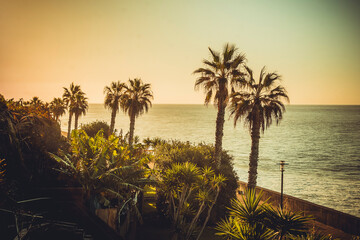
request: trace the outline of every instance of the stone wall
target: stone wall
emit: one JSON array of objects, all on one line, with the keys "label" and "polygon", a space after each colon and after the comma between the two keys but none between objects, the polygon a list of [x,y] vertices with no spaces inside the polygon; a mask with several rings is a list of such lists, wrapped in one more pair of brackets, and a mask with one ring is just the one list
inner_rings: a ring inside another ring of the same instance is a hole
[{"label": "stone wall", "polygon": [[[284,209],[290,210],[294,212],[298,212],[300,211],[307,215],[314,216],[315,220],[322,223],[344,231],[345,232],[356,235],[360,235],[360,218],[326,207],[316,204],[294,197],[284,194],[283,205]],[[281,194],[277,192],[267,189],[259,187],[255,187],[257,192],[263,191],[263,200],[269,199],[268,203],[272,203],[273,206],[280,206]],[[247,183],[239,181],[239,186],[238,193],[243,193],[247,187]]]}]

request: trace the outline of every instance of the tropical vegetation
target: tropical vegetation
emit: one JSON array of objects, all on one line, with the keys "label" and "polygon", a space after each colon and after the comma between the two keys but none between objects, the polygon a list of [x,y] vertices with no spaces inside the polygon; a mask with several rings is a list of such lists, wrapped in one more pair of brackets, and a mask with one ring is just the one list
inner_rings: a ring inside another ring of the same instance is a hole
[{"label": "tropical vegetation", "polygon": [[229,210],[229,216],[225,219],[221,220],[216,228],[219,232],[217,234],[226,238],[227,239],[256,240],[279,239],[287,239],[295,237],[305,236],[308,230],[310,217],[304,216],[300,213],[293,213],[280,209],[276,210],[266,202],[261,202],[262,198],[262,192],[256,194],[256,189],[249,188],[241,198],[235,199],[232,200]]},{"label": "tropical vegetation", "polygon": [[225,110],[227,106],[232,89],[241,86],[241,82],[238,81],[243,75],[241,68],[245,61],[245,55],[237,52],[238,50],[234,45],[226,44],[221,54],[213,50],[209,46],[209,50],[211,54],[211,60],[204,59],[202,63],[206,66],[196,69],[193,74],[200,74],[195,83],[195,89],[203,88],[206,95],[205,100],[205,105],[209,104],[212,100],[217,107],[216,129],[215,134],[215,156],[214,156],[218,169],[221,164],[222,141],[223,135],[223,128],[225,120]]},{"label": "tropical vegetation", "polygon": [[[167,203],[168,201],[166,212],[171,219],[173,225],[174,231],[173,239],[199,239],[209,219],[212,209],[216,202],[220,192],[221,187],[227,179],[220,174],[218,176],[212,169],[207,167],[203,168],[199,168],[195,164],[188,162],[184,163],[175,163],[169,168],[164,171],[160,172],[159,181],[159,187],[164,195]],[[200,223],[200,214],[204,214],[206,217],[199,230],[196,229]]]},{"label": "tropical vegetation", "polygon": [[[233,166],[233,158],[226,151],[222,151],[222,156],[223,162],[219,170],[214,160],[214,154],[215,150],[213,146],[205,144],[192,144],[188,142],[183,142],[174,140],[172,141],[167,141],[156,138],[147,141],[153,148],[153,155],[154,169],[162,172],[172,167],[173,163],[184,164],[187,162],[194,164],[199,168],[205,169],[206,168],[210,168],[218,175],[223,175],[226,179],[222,186],[218,199],[212,210],[210,218],[210,222],[214,224],[218,218],[225,216],[226,209],[229,205],[231,199],[236,197],[236,190],[238,187],[238,177]],[[159,200],[162,200],[161,196],[164,195],[159,187],[158,192]],[[158,201],[159,211],[163,211],[162,202]]]},{"label": "tropical vegetation", "polygon": [[249,164],[248,187],[252,189],[256,187],[259,152],[260,129],[263,133],[272,123],[274,119],[277,125],[282,119],[285,108],[284,101],[290,101],[284,87],[278,84],[281,79],[280,75],[274,72],[266,74],[265,67],[261,70],[258,82],[254,80],[253,72],[249,67],[245,67],[247,73],[238,80],[243,83],[243,89],[232,93],[231,98],[231,114],[234,118],[234,125],[239,121],[243,120],[249,127],[251,134],[251,150],[249,158]]},{"label": "tropical vegetation", "polygon": [[[149,156],[141,145],[137,145],[130,147],[125,140],[118,137],[112,134],[107,138],[105,138],[101,129],[94,137],[89,137],[84,130],[73,130],[71,138],[71,151],[68,153],[61,151],[57,154],[49,153],[53,158],[61,164],[57,169],[60,173],[65,174],[72,178],[82,186],[86,202],[93,211],[100,208],[117,208],[117,223],[118,229],[123,225],[125,220],[120,216],[124,215],[128,216],[127,224],[131,221],[141,220],[141,216],[138,199],[142,193],[144,185],[151,183],[149,172],[146,164],[149,162]],[[126,232],[130,229],[126,229]]]},{"label": "tropical vegetation", "polygon": [[[86,206],[93,212],[105,209],[115,209],[116,232],[122,227],[129,230],[130,226],[123,222],[141,222],[144,189],[153,189],[155,199],[152,203],[157,212],[159,220],[169,223],[172,233],[172,239],[200,239],[207,227],[216,225],[217,235],[227,239],[332,239],[309,231],[309,217],[280,208],[275,208],[263,200],[261,193],[257,194],[256,187],[260,132],[264,132],[274,121],[278,124],[281,120],[285,111],[284,102],[289,100],[285,88],[279,84],[280,76],[276,73],[267,73],[264,67],[261,71],[259,80],[255,82],[252,70],[245,65],[245,58],[234,45],[226,44],[222,52],[218,53],[210,48],[210,60],[203,60],[204,67],[194,71],[198,76],[194,86],[205,91],[205,104],[213,102],[217,109],[215,144],[211,145],[203,143],[195,144],[173,140],[169,141],[159,138],[146,138],[140,144],[140,138],[134,135],[136,118],[147,112],[152,105],[153,94],[150,85],[137,78],[129,79],[129,83],[113,82],[104,88],[105,99],[104,106],[111,111],[110,125],[103,121],[97,121],[81,125],[78,130],[78,119],[87,112],[89,106],[88,101],[80,86],[72,83],[69,88],[64,88],[63,98],[55,98],[49,104],[34,96],[30,101],[6,99],[0,93],[0,211],[13,214],[16,223],[0,215],[1,231],[8,227],[15,229],[9,236],[13,238],[15,233],[20,240],[23,236],[21,228],[31,228],[33,220],[29,221],[22,227],[20,216],[25,215],[34,219],[40,216],[19,206],[19,203],[37,201],[43,198],[25,198],[50,186],[76,187],[83,194]],[[249,159],[248,188],[244,195],[238,191],[238,178],[234,168],[233,157],[222,149],[222,142],[225,111],[230,102],[230,113],[234,118],[234,126],[241,120],[249,127],[252,144]],[[116,116],[120,109],[130,118],[129,132],[124,134],[115,130]],[[60,118],[68,110],[68,138],[61,136]],[[75,130],[71,131],[71,125],[73,116]]]},{"label": "tropical vegetation", "polygon": [[[47,105],[39,101],[35,104],[25,103],[19,101],[7,100],[0,94],[0,125],[1,129],[0,134],[0,156],[5,159],[8,178],[27,186],[28,184],[43,185],[51,182],[49,178],[51,174],[49,170],[53,164],[49,161],[48,151],[55,151],[63,144],[63,140],[61,139],[59,123],[55,121]],[[46,182],[43,178],[47,178]]]}]

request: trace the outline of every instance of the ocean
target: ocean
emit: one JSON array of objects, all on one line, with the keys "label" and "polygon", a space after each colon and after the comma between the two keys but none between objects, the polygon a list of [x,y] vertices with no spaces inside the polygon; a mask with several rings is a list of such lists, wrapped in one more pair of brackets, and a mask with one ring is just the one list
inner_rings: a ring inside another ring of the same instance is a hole
[{"label": "ocean", "polygon": [[[278,162],[283,161],[289,164],[285,166],[284,179],[284,193],[350,214],[360,217],[360,106],[334,106],[288,105],[283,119],[279,125],[274,124],[261,135],[257,185],[266,188],[280,192],[280,172]],[[203,142],[214,144],[215,132],[216,109],[211,104],[207,107],[203,105],[177,105],[155,104],[147,113],[136,119],[135,133],[140,139],[158,137],[165,139],[175,139],[197,143]],[[234,165],[240,180],[247,181],[248,164],[251,142],[248,128],[241,122],[234,128],[233,120],[227,114],[224,128],[223,149],[227,150],[234,158]],[[88,113],[79,119],[80,124],[100,120],[110,123],[110,110],[105,109],[103,104],[90,104]],[[129,117],[119,112],[116,118],[115,128],[127,132],[129,128]],[[63,131],[67,131],[67,114],[61,118],[61,127]]]}]

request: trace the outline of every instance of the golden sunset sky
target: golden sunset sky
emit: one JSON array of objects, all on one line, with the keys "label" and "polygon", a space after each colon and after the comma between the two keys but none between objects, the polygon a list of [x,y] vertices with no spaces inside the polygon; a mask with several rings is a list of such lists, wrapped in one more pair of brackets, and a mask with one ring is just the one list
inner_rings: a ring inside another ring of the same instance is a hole
[{"label": "golden sunset sky", "polygon": [[130,78],[140,77],[144,82],[151,83],[155,98],[153,103],[204,103],[204,93],[194,91],[194,84],[196,77],[191,73],[202,65],[202,59],[209,57],[208,46],[219,51],[227,41],[236,45],[248,57],[248,65],[258,74],[262,66],[266,65],[269,71],[276,71],[283,76],[283,85],[287,88],[292,104],[360,104],[360,2],[355,0],[336,1],[332,0],[306,1],[276,0],[272,1],[186,0],[179,1],[165,0],[96,0],[0,0],[0,92],[5,98],[28,99],[36,95],[46,102],[62,95],[64,87],[68,87],[73,82],[80,85],[91,103],[102,103],[104,98],[103,89],[113,81],[126,81]]}]

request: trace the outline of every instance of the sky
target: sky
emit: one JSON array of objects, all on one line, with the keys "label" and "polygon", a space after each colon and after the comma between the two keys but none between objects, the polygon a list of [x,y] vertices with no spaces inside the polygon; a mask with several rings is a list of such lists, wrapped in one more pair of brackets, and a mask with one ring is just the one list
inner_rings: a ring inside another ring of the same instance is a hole
[{"label": "sky", "polygon": [[185,104],[202,104],[204,100],[204,92],[193,90],[196,76],[191,73],[202,65],[202,59],[210,59],[208,47],[220,52],[226,43],[234,44],[248,58],[247,65],[258,75],[262,67],[266,66],[268,71],[279,73],[282,77],[282,83],[287,89],[291,104],[360,104],[360,13],[360,2],[355,0],[336,1],[332,0],[281,0],[234,0],[177,0],[27,0],[0,0],[0,92],[6,98],[23,99],[27,100],[36,95],[45,101],[50,101],[55,97],[62,97],[64,87],[68,87],[73,82],[80,85],[91,103],[103,103],[104,99],[103,88],[115,80],[125,82],[129,79],[140,78],[146,83],[150,83],[154,94],[154,103]]}]

